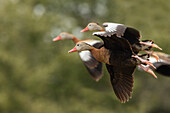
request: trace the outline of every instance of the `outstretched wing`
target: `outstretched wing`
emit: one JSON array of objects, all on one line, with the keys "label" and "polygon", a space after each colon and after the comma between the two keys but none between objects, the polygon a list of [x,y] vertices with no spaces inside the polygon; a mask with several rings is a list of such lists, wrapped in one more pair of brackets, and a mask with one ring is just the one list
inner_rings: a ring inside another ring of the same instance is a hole
[{"label": "outstretched wing", "polygon": [[124,34],[127,27],[122,24],[114,23],[103,23],[103,26],[106,32],[109,32],[113,34],[116,34],[116,36],[121,38]]},{"label": "outstretched wing", "polygon": [[[90,52],[91,51],[82,51],[78,53],[80,54],[79,55],[85,66],[88,71],[93,78],[94,79],[97,81],[100,80],[100,79],[103,75],[103,71],[102,67],[103,67],[101,62],[97,61],[92,55]],[[103,46],[103,42],[92,40],[94,41],[87,42],[89,41],[84,41],[87,43],[91,45],[96,48],[99,48]]]},{"label": "outstretched wing", "polygon": [[118,37],[120,38],[124,38],[128,40],[131,45],[133,45],[135,43],[139,43],[140,35],[139,31],[133,28],[125,26],[126,25],[115,23],[103,23],[103,26],[106,32],[110,32],[108,33],[114,34]]},{"label": "outstretched wing", "polygon": [[130,100],[128,99],[132,97],[133,79],[133,73],[136,67],[137,66],[127,67],[116,67],[106,64],[107,69],[110,75],[110,78],[113,89],[118,99],[123,103],[125,103],[125,102]]},{"label": "outstretched wing", "polygon": [[113,51],[118,51],[116,50],[121,51],[132,53],[133,53],[132,50],[131,46],[128,41],[129,40],[127,40],[124,38],[119,38],[115,35],[117,34],[112,34],[109,32],[94,32],[93,35],[97,36],[103,40],[104,42],[104,46],[105,48]]}]

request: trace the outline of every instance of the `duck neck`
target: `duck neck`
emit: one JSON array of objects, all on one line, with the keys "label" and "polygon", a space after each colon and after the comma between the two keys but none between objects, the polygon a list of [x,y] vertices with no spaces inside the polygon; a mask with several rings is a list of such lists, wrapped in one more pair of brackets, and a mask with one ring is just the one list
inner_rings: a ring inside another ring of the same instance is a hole
[{"label": "duck neck", "polygon": [[74,36],[73,37],[72,39],[75,44],[80,41],[79,39]]},{"label": "duck neck", "polygon": [[102,26],[100,31],[105,31],[104,28],[102,28]]}]

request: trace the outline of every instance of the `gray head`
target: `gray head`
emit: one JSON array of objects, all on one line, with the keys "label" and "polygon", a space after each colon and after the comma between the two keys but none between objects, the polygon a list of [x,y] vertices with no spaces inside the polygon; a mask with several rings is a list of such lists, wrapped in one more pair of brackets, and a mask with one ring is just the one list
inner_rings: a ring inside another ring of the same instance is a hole
[{"label": "gray head", "polygon": [[69,40],[73,39],[74,35],[66,32],[61,32],[63,33],[60,33],[58,37],[54,38],[53,41],[64,40]]},{"label": "gray head", "polygon": [[97,23],[91,22],[93,23],[89,23],[86,27],[85,29],[81,30],[81,32],[90,31],[104,31],[104,29]]},{"label": "gray head", "polygon": [[92,46],[84,42],[78,42],[75,47],[71,50],[70,49],[69,53],[77,51],[82,51],[89,50],[93,47]]}]

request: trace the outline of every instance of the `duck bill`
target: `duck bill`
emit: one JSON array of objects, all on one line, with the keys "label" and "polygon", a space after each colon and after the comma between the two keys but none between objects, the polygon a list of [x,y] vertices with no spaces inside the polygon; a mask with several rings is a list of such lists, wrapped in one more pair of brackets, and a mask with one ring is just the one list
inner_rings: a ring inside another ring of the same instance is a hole
[{"label": "duck bill", "polygon": [[68,53],[72,53],[73,52],[78,51],[75,46],[72,50],[68,51]]},{"label": "duck bill", "polygon": [[87,26],[86,28],[80,31],[81,32],[89,31],[89,28]]},{"label": "duck bill", "polygon": [[59,36],[55,38],[52,40],[55,41],[61,40],[61,36]]}]

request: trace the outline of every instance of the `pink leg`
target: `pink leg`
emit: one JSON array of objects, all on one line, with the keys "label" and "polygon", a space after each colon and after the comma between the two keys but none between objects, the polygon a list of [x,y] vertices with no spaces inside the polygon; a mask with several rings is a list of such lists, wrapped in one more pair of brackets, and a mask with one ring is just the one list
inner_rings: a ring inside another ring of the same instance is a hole
[{"label": "pink leg", "polygon": [[162,47],[161,49],[158,45],[154,44],[150,43],[152,42],[146,43],[148,42],[140,42],[140,44],[143,44],[149,46],[154,47],[160,50],[162,50]]},{"label": "pink leg", "polygon": [[131,56],[139,60],[143,63],[147,64],[151,66],[155,69],[157,68],[152,64],[152,63],[148,61],[143,59],[136,55],[133,55]]},{"label": "pink leg", "polygon": [[145,51],[146,53],[154,57],[157,61],[158,62],[159,62],[159,58],[155,53],[154,55],[153,51]]},{"label": "pink leg", "polygon": [[145,67],[141,65],[139,65],[143,70],[151,74],[157,79],[157,77],[153,71],[148,67]]}]

